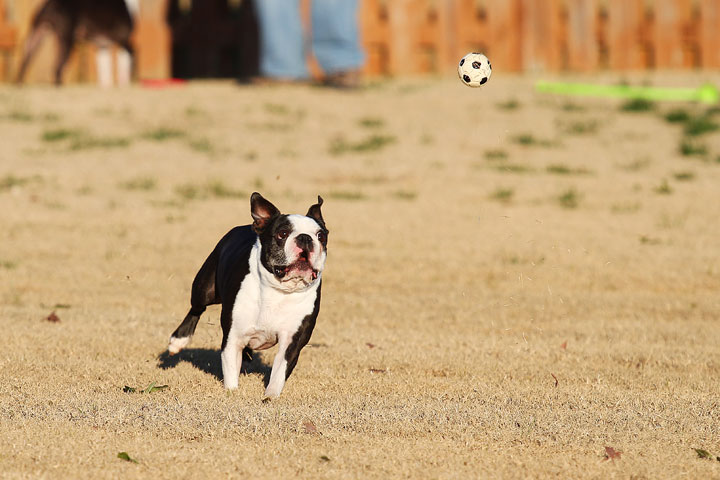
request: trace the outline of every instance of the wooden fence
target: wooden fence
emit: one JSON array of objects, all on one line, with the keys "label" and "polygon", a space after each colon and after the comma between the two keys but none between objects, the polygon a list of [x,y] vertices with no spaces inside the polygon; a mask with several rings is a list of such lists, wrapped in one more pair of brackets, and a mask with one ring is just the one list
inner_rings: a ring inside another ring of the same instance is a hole
[{"label": "wooden fence", "polygon": [[622,70],[710,68],[720,68],[720,0],[384,0],[364,0],[361,17],[368,55],[368,72],[391,74],[435,72],[451,68],[460,57],[470,51],[483,51],[490,57],[495,69],[514,71],[592,71],[601,69]]},{"label": "wooden fence", "polygon": [[[370,75],[396,75],[451,72],[461,56],[470,51],[483,51],[490,57],[496,71],[570,71],[720,68],[720,0],[361,0],[359,19],[368,59],[365,70]],[[140,0],[141,11],[134,37],[137,53],[138,78],[164,78],[172,75],[172,31],[165,22],[169,0]],[[15,70],[32,12],[43,0],[0,0],[0,80],[7,80]],[[69,80],[93,80],[92,65],[87,48],[84,61],[81,48],[78,59],[72,60],[67,76]],[[207,3],[223,3],[225,12],[251,0],[195,0]],[[15,14],[9,19],[6,13],[9,3]],[[247,24],[238,21],[235,28],[243,30]],[[200,30],[210,24],[196,24],[192,28]],[[46,54],[46,63],[50,63],[52,54]],[[43,80],[43,75],[34,75],[35,80]]]}]

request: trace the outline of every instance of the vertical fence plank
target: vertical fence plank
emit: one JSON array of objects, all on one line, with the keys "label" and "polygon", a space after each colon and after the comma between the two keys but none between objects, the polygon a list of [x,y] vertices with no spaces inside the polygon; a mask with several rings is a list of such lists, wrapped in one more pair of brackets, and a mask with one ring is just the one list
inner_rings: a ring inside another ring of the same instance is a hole
[{"label": "vertical fence plank", "polygon": [[5,1],[0,0],[0,82],[10,80],[10,63],[11,53],[17,44],[17,28],[7,19],[7,6]]},{"label": "vertical fence plank", "polygon": [[488,55],[492,55],[492,63],[496,70],[501,70],[518,72],[522,70],[522,25],[525,18],[522,14],[520,0],[488,0],[487,3],[490,38],[488,49]]},{"label": "vertical fence plank", "polygon": [[701,64],[703,68],[720,68],[720,0],[701,0],[700,5],[700,24]]},{"label": "vertical fence plank", "polygon": [[692,6],[690,0],[654,0],[654,16],[653,35],[656,67],[661,69],[685,67],[689,66],[688,46],[683,34],[684,29],[690,23]]},{"label": "vertical fence plank", "polygon": [[140,4],[140,11],[136,20],[133,42],[136,53],[136,59],[135,63],[138,78],[145,79],[158,79],[169,78],[171,74],[171,40],[169,28],[166,22],[167,0],[143,0]]},{"label": "vertical fence plank", "polygon": [[608,20],[609,64],[610,68],[618,70],[639,69],[645,66],[644,56],[641,45],[641,30],[644,17],[644,0],[608,0]]},{"label": "vertical fence plank", "polygon": [[585,72],[599,68],[599,57],[600,53],[598,33],[599,7],[596,0],[569,0],[567,5],[568,13],[568,69]]},{"label": "vertical fence plank", "polygon": [[378,0],[362,0],[361,4],[360,19],[361,23],[362,39],[367,55],[367,60],[364,71],[368,74],[389,74],[390,43],[389,14],[385,3]]}]

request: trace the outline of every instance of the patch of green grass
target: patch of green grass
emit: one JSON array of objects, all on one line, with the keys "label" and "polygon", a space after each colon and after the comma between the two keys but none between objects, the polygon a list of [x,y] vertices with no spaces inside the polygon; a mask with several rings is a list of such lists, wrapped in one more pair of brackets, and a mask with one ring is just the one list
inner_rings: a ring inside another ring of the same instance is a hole
[{"label": "patch of green grass", "polygon": [[186,132],[178,129],[169,128],[163,127],[159,127],[143,133],[142,138],[149,140],[161,142],[167,140],[181,138],[186,136]]},{"label": "patch of green grass", "polygon": [[199,108],[195,106],[187,106],[185,110],[185,115],[189,117],[195,117],[204,116],[206,113],[202,110]]},{"label": "patch of green grass", "polygon": [[625,102],[620,106],[620,110],[624,112],[646,112],[654,110],[656,107],[655,103],[649,100],[641,98],[633,98],[635,99],[630,99]]},{"label": "patch of green grass", "polygon": [[16,268],[17,267],[17,263],[12,261],[6,260],[0,260],[0,269],[11,270]]},{"label": "patch of green grass", "polygon": [[526,165],[520,164],[513,164],[503,163],[495,166],[494,169],[500,172],[509,173],[529,173],[534,171],[533,168]]},{"label": "patch of green grass", "polygon": [[175,187],[175,193],[185,200],[192,200],[200,198],[202,193],[202,189],[198,186],[193,184],[183,184]]},{"label": "patch of green grass", "polygon": [[69,149],[75,151],[90,149],[127,148],[131,143],[130,138],[120,137],[95,137],[87,135],[80,135],[82,136],[73,137]]},{"label": "patch of green grass", "polygon": [[618,165],[619,168],[626,171],[635,172],[643,170],[649,167],[652,162],[649,158],[640,158],[625,164]]},{"label": "patch of green grass", "polygon": [[334,155],[339,155],[345,153],[358,153],[375,152],[380,150],[387,146],[396,142],[396,137],[388,135],[372,135],[358,142],[350,142],[341,137],[333,140],[330,145],[329,152]]},{"label": "patch of green grass", "polygon": [[659,245],[661,242],[661,240],[657,238],[648,236],[649,235],[641,235],[639,238],[640,243],[646,245]]},{"label": "patch of green grass", "polygon": [[77,129],[59,128],[44,131],[41,137],[42,141],[47,142],[56,142],[72,138],[77,138],[83,133]]},{"label": "patch of green grass", "polygon": [[367,198],[365,194],[360,191],[335,190],[328,193],[328,198],[333,199],[340,200],[355,201],[364,200]]},{"label": "patch of green grass", "polygon": [[561,207],[568,209],[574,209],[578,207],[581,199],[581,195],[573,188],[570,188],[560,194],[557,198],[558,202]]},{"label": "patch of green grass", "polygon": [[289,108],[285,105],[281,104],[269,103],[265,103],[264,106],[265,111],[272,114],[279,115],[286,115],[290,113]]},{"label": "patch of green grass", "polygon": [[658,194],[664,195],[668,195],[673,193],[673,190],[669,184],[666,179],[663,179],[660,185],[654,188],[654,191]]},{"label": "patch of green grass", "polygon": [[565,111],[566,112],[580,112],[585,111],[585,107],[576,104],[571,102],[566,102],[561,106],[561,110]]},{"label": "patch of green grass", "polygon": [[203,137],[201,138],[193,139],[188,142],[189,147],[193,150],[197,152],[203,153],[210,154],[215,152],[215,148],[209,139]]},{"label": "patch of green grass", "polygon": [[679,151],[681,155],[686,156],[703,156],[707,154],[708,150],[707,146],[691,139],[687,138],[683,138],[679,146]]},{"label": "patch of green grass", "polygon": [[539,139],[535,137],[529,133],[524,133],[515,136],[511,138],[513,142],[523,146],[535,146],[550,147],[555,145],[555,142],[549,140],[543,139]]},{"label": "patch of green grass", "polygon": [[0,178],[0,192],[12,189],[14,187],[18,186],[22,186],[30,182],[32,180],[27,177],[18,177],[14,175],[10,174]]},{"label": "patch of green grass", "polygon": [[694,180],[695,176],[696,175],[692,172],[688,171],[680,171],[682,172],[677,172],[673,174],[673,177],[678,181],[690,181]]},{"label": "patch of green grass", "polygon": [[707,108],[705,112],[705,115],[710,116],[712,116],[720,114],[720,105],[715,105]]},{"label": "patch of green grass", "polygon": [[392,193],[392,196],[397,199],[409,201],[414,200],[417,198],[417,192],[406,190],[397,190]]},{"label": "patch of green grass", "polygon": [[205,188],[210,195],[217,198],[241,198],[250,197],[247,193],[241,190],[233,189],[224,184],[224,182],[220,180],[214,180],[209,182],[208,182]]},{"label": "patch of green grass", "polygon": [[25,123],[34,121],[35,117],[31,114],[27,112],[18,110],[11,110],[6,116],[6,118],[12,121]]},{"label": "patch of green grass", "polygon": [[577,121],[573,121],[563,126],[562,129],[565,133],[575,135],[582,135],[596,133],[598,129],[598,122],[595,120],[579,120]]},{"label": "patch of green grass", "polygon": [[138,177],[119,183],[120,188],[131,191],[148,191],[155,190],[157,186],[157,182],[155,178],[149,177]]},{"label": "patch of green grass", "polygon": [[685,109],[673,109],[668,112],[664,115],[664,119],[670,123],[684,123],[690,120],[691,116],[689,112]]},{"label": "patch of green grass", "polygon": [[486,160],[493,161],[499,161],[508,159],[508,154],[505,150],[497,149],[489,150],[484,152],[484,156]]},{"label": "patch of green grass", "polygon": [[508,99],[508,100],[496,104],[497,108],[507,111],[513,111],[518,109],[522,106],[521,105],[516,99]]},{"label": "patch of green grass", "polygon": [[626,203],[619,203],[611,205],[611,212],[617,214],[624,214],[633,213],[639,211],[642,205],[638,202],[628,202]]},{"label": "patch of green grass", "polygon": [[211,197],[218,198],[244,198],[249,196],[245,191],[234,189],[228,186],[221,180],[212,180],[203,185],[188,183],[176,186],[174,192],[184,200],[203,200]]},{"label": "patch of green grass", "polygon": [[372,129],[382,128],[386,124],[382,118],[374,117],[365,117],[358,120],[358,124],[362,127]]},{"label": "patch of green grass", "polygon": [[720,128],[720,126],[710,117],[703,115],[701,116],[693,117],[685,122],[684,131],[685,135],[692,136],[697,136],[716,131]]},{"label": "patch of green grass", "polygon": [[546,167],[546,172],[551,174],[562,175],[588,175],[592,173],[591,171],[583,167],[573,168],[563,164],[551,164]]},{"label": "patch of green grass", "polygon": [[505,203],[511,202],[515,194],[514,189],[510,188],[499,187],[494,191],[490,194],[490,199]]}]

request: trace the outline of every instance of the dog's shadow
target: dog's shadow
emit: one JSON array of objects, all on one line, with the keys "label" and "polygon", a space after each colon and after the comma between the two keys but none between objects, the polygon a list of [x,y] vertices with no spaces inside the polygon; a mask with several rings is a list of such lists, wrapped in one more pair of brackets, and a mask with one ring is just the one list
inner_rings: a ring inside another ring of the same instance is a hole
[{"label": "dog's shadow", "polygon": [[[158,367],[164,370],[177,367],[181,362],[185,362],[189,363],[199,370],[214,376],[219,380],[223,379],[221,363],[220,351],[203,348],[189,348],[183,350],[177,354],[172,355],[166,350],[158,356]],[[246,375],[253,374],[259,374],[263,376],[263,382],[266,388],[270,380],[271,366],[264,363],[258,353],[254,353],[251,360],[249,359],[246,352],[243,352],[243,361],[241,373]]]}]

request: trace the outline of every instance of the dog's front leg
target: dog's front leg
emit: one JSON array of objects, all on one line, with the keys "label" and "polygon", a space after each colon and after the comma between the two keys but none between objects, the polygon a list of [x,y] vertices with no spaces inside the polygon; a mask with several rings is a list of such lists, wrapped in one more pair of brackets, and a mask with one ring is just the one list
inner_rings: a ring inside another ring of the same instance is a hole
[{"label": "dog's front leg", "polygon": [[287,367],[286,352],[291,340],[291,335],[287,332],[278,332],[278,350],[274,359],[270,379],[267,387],[265,391],[265,397],[275,397],[279,396],[284,386],[286,379],[286,371]]}]

